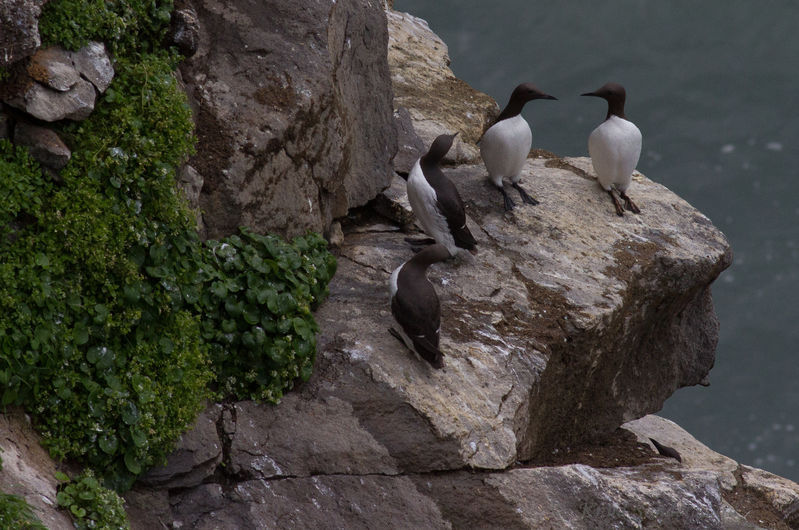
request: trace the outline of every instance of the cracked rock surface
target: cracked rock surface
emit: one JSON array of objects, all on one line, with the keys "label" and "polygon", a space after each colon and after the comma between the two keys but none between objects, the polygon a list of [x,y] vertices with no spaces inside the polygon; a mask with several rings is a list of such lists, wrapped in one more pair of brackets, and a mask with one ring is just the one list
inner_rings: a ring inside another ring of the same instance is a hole
[{"label": "cracked rock surface", "polygon": [[179,68],[196,115],[198,141],[197,154],[190,162],[205,181],[200,198],[207,237],[218,238],[234,233],[241,224],[290,237],[312,230],[326,233],[333,218],[344,216],[350,208],[365,204],[388,185],[392,172],[390,163],[397,147],[391,102],[391,84],[386,56],[387,34],[386,19],[381,2],[359,2],[355,0],[287,2],[280,0],[261,2],[227,2],[204,0],[194,2],[199,24],[199,45],[196,53]]}]

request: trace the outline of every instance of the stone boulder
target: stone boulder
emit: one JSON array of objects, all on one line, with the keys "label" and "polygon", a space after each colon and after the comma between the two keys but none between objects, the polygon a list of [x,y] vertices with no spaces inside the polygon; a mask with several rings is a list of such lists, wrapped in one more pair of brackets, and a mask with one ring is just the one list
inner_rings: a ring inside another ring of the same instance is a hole
[{"label": "stone boulder", "polygon": [[38,19],[41,12],[41,8],[48,0],[3,0],[0,4],[0,57],[0,66],[6,66],[14,63],[32,54],[41,44],[38,28]]},{"label": "stone boulder", "polygon": [[80,73],[74,66],[70,52],[57,46],[38,50],[29,60],[26,70],[32,79],[48,87],[61,92],[66,92],[80,80]]},{"label": "stone boulder", "polygon": [[[503,469],[514,461],[544,458],[553,450],[611,432],[623,422],[659,410],[664,400],[680,387],[703,382],[713,364],[718,328],[708,286],[732,260],[727,241],[708,219],[666,189],[637,173],[630,193],[645,211],[641,216],[615,217],[610,201],[586,170],[588,159],[529,159],[522,178],[543,204],[503,213],[501,197],[484,178],[481,166],[462,166],[445,172],[459,186],[480,253],[433,267],[431,274],[442,301],[442,347],[447,368],[434,372],[413,360],[385,330],[392,324],[385,287],[390,271],[412,255],[402,233],[389,231],[381,224],[348,233],[340,253],[338,272],[331,285],[331,297],[316,316],[322,328],[318,369],[326,382],[315,392],[350,402],[358,418],[398,461],[401,469],[431,470],[464,467]],[[372,424],[370,418],[392,415],[396,428],[389,421]],[[424,442],[424,454],[410,450]]]},{"label": "stone boulder", "polygon": [[396,136],[392,115],[390,78],[386,59],[387,33],[385,13],[381,5],[353,0],[294,2],[272,0],[258,3],[206,0],[195,2],[200,24],[200,44],[197,52],[180,69],[195,110],[199,144],[191,165],[201,174],[205,182],[200,201],[208,237],[220,237],[235,232],[241,224],[292,237],[307,230],[326,231],[334,218],[344,216],[350,208],[365,204],[390,183],[392,157],[396,150]]},{"label": "stone boulder", "polygon": [[97,42],[92,42],[74,53],[55,47],[40,49],[29,59],[25,72],[21,72],[13,79],[6,83],[1,92],[4,100],[9,104],[40,120],[51,122],[67,119],[79,121],[87,118],[93,111],[97,93],[105,91],[113,78],[114,71],[104,45]]},{"label": "stone boulder", "polygon": [[67,164],[71,157],[71,152],[56,132],[49,128],[23,122],[19,122],[14,129],[14,141],[17,145],[26,146],[32,157],[45,167],[55,170],[60,170]]},{"label": "stone boulder", "polygon": [[[494,117],[499,114],[499,107],[491,97],[470,87],[467,83],[455,77],[449,66],[450,62],[447,46],[429,27],[426,21],[406,13],[388,10],[389,37],[388,58],[394,95],[394,108],[406,109],[410,114],[415,132],[421,139],[424,149],[418,153],[405,155],[414,160],[420,156],[438,135],[460,133],[444,161],[455,163],[476,163],[480,161],[479,150],[475,144]],[[405,162],[396,167],[398,171],[407,171]]]}]

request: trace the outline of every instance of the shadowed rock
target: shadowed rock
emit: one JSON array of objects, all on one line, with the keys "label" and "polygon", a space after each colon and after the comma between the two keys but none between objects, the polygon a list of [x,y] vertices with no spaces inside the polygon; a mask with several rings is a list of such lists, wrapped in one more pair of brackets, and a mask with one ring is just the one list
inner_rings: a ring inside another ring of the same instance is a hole
[{"label": "shadowed rock", "polygon": [[48,128],[22,122],[15,125],[14,134],[14,143],[28,147],[31,156],[41,164],[52,169],[58,170],[62,168],[67,164],[71,157],[71,152],[55,131]]},{"label": "shadowed rock", "polygon": [[38,30],[38,18],[45,0],[5,0],[0,3],[0,48],[0,66],[10,65],[31,54],[40,46],[41,42]]}]

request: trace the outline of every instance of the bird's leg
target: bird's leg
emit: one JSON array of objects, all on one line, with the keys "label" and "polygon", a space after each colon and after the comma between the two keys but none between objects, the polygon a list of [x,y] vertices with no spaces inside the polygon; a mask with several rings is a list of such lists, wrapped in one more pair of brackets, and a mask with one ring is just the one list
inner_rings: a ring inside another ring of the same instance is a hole
[{"label": "bird's leg", "polygon": [[624,209],[621,203],[618,198],[617,198],[613,192],[613,189],[612,189],[607,190],[607,191],[611,198],[614,204],[616,212],[618,216],[623,216],[624,214]]},{"label": "bird's leg", "polygon": [[624,200],[627,211],[631,211],[636,214],[640,214],[641,211],[626,194],[625,192],[619,192],[620,197]]},{"label": "bird's leg", "polygon": [[504,208],[506,212],[512,211],[515,205],[511,199],[508,195],[503,186],[498,186],[498,190],[502,193],[504,201]]},{"label": "bird's leg", "polygon": [[532,205],[536,205],[540,203],[528,194],[518,183],[515,182],[511,185],[518,191],[521,198],[524,203]]}]

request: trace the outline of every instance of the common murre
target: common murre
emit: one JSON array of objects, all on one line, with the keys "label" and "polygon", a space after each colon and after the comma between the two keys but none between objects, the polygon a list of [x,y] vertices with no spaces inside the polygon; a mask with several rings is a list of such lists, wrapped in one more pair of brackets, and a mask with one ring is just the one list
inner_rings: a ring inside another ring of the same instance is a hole
[{"label": "common murre", "polygon": [[443,368],[443,356],[439,348],[440,320],[440,303],[434,287],[426,277],[427,268],[434,263],[447,259],[451,255],[444,245],[434,244],[423,249],[393,271],[389,280],[390,302],[392,314],[400,329],[389,328],[389,332],[402,342],[412,351],[436,368]]},{"label": "common murre", "polygon": [[[599,97],[608,101],[608,112],[605,120],[590,134],[588,144],[589,151],[599,184],[611,196],[617,215],[623,216],[624,208],[639,215],[640,210],[626,194],[632,178],[632,174],[639,160],[642,143],[642,136],[639,128],[625,117],[624,110],[626,91],[622,86],[616,83],[607,83],[599,89],[582,95]],[[624,203],[624,207],[613,192],[614,186]]]},{"label": "common murre", "polygon": [[532,205],[539,204],[519,184],[520,174],[529,153],[532,143],[532,134],[529,124],[520,114],[526,102],[536,99],[544,99],[557,100],[552,96],[544,93],[528,82],[517,86],[512,93],[509,102],[494,122],[483,134],[479,141],[480,151],[491,181],[502,193],[506,212],[514,208],[514,204],[503,187],[503,177],[509,177],[513,187],[517,189],[523,202]]},{"label": "common murre", "polygon": [[677,450],[671,447],[660,444],[659,442],[652,438],[648,438],[653,444],[660,455],[676,459],[677,461],[682,462],[681,456]]},{"label": "common murre", "polygon": [[460,248],[471,251],[475,251],[476,241],[467,226],[464,204],[456,187],[442,172],[440,163],[451,147],[456,133],[452,135],[440,135],[434,140],[426,154],[419,158],[410,171],[407,181],[407,195],[413,211],[426,233],[438,243],[444,245],[453,257]]}]

